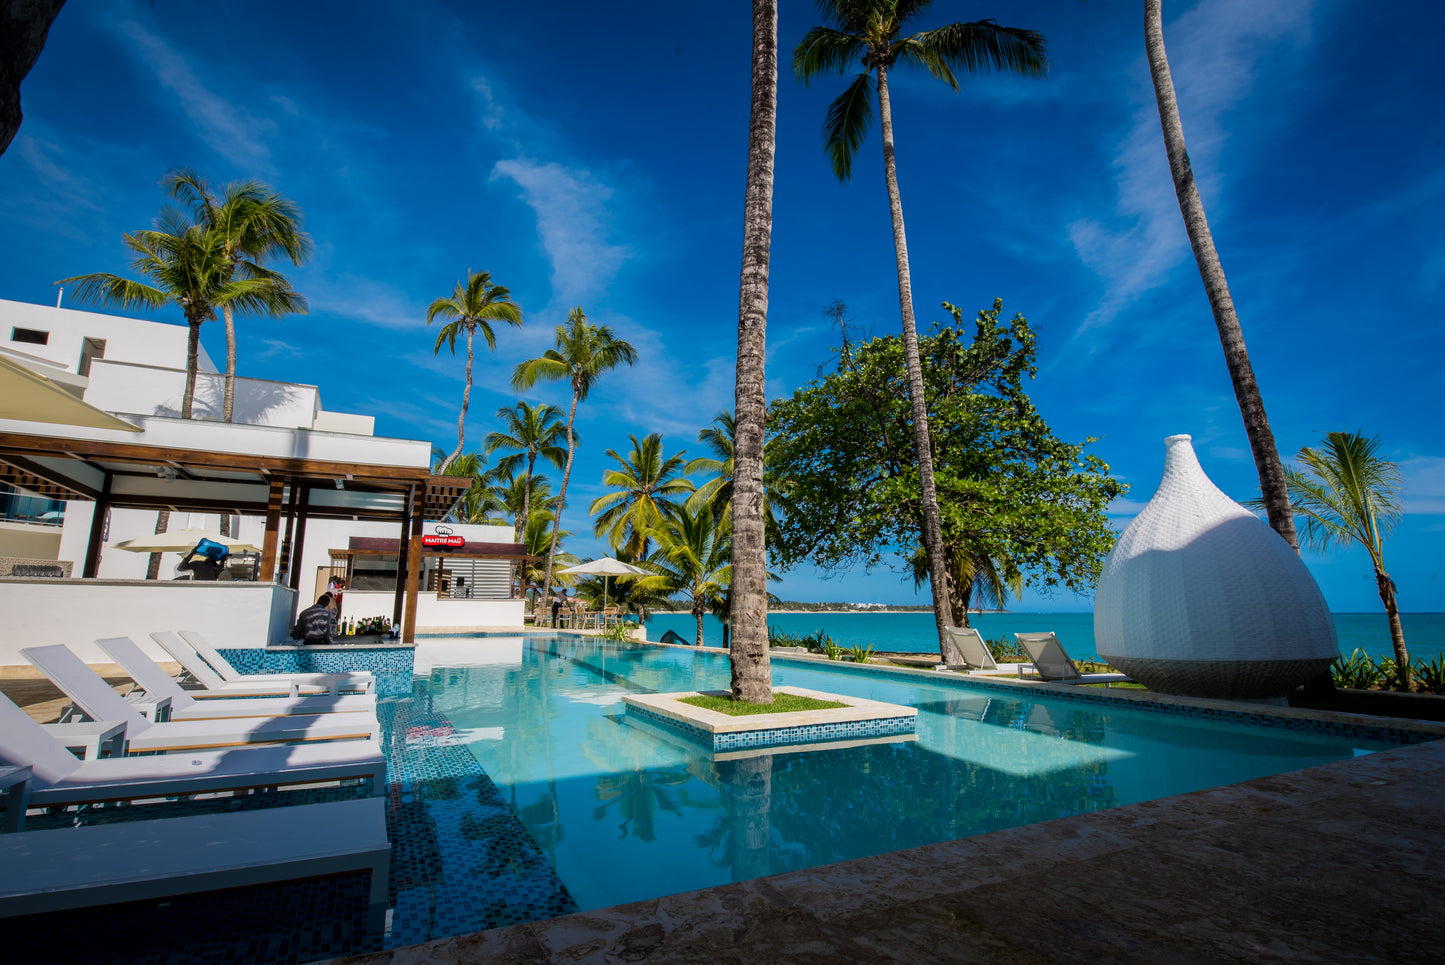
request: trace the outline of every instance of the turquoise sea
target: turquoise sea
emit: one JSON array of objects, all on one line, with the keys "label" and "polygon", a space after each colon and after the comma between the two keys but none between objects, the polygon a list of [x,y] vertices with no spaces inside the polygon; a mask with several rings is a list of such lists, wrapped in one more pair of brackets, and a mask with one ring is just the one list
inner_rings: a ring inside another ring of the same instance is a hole
[{"label": "turquoise sea", "polygon": [[[842,646],[871,646],[880,651],[937,652],[933,615],[929,612],[902,612],[898,613],[770,613],[769,625],[790,633],[806,635],[825,630]],[[971,615],[970,622],[988,639],[1011,639],[1012,633],[1054,631],[1073,657],[1082,660],[1095,656],[1092,612],[1008,612]],[[1333,613],[1341,653],[1348,655],[1358,647],[1372,656],[1389,655],[1392,651],[1386,616],[1382,613]],[[1445,651],[1445,613],[1409,613],[1401,615],[1406,641],[1412,656],[1431,660]],[[662,612],[651,615],[647,621],[648,639],[656,642],[669,628],[693,643],[696,623],[690,614]],[[704,644],[721,646],[722,624],[708,615],[704,619]]]}]

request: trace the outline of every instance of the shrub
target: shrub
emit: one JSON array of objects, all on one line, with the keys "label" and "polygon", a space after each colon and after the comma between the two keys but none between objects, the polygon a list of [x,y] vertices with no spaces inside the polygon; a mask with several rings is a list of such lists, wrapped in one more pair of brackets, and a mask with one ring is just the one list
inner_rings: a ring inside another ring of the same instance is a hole
[{"label": "shrub", "polygon": [[1369,689],[1380,684],[1383,678],[1382,668],[1369,658],[1362,649],[1357,648],[1349,658],[1339,656],[1330,668],[1333,681],[1337,687],[1355,689]]},{"label": "shrub", "polygon": [[860,664],[867,663],[869,658],[875,649],[871,644],[866,647],[860,645],[853,645],[846,648],[846,651],[854,662]]},{"label": "shrub", "polygon": [[1420,691],[1431,694],[1441,695],[1445,693],[1445,654],[1441,654],[1428,663],[1422,659],[1416,661],[1415,670],[1417,681]]},{"label": "shrub", "polygon": [[986,645],[996,662],[1016,662],[1025,661],[1029,658],[1016,641],[1009,641],[1003,638],[985,640]]},{"label": "shrub", "polygon": [[1377,665],[1381,679],[1381,686],[1396,690],[1408,690],[1407,681],[1411,667],[1410,663],[1398,664],[1394,658],[1382,658]]}]

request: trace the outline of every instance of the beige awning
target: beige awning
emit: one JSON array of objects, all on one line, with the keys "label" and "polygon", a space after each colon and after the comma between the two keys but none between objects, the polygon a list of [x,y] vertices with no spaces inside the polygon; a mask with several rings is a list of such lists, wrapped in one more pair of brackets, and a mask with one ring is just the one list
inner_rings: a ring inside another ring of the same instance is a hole
[{"label": "beige awning", "polygon": [[84,402],[50,379],[0,354],[0,419],[140,432],[139,428]]}]

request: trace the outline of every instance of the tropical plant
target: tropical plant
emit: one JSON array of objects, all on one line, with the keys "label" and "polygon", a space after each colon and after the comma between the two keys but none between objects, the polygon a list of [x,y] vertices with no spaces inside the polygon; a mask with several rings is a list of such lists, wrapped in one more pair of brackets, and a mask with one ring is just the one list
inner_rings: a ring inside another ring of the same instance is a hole
[{"label": "tropical plant", "polygon": [[[950,625],[962,627],[969,626],[969,608],[1003,609],[1011,592],[1016,597],[1022,593],[1023,575],[1012,560],[993,557],[986,548],[951,539],[950,527],[944,522],[945,554],[950,576]],[[920,588],[928,579],[928,561],[924,547],[918,545],[909,560],[915,587]]]},{"label": "tropical plant", "polygon": [[[580,306],[569,312],[567,325],[555,329],[555,348],[549,349],[540,357],[520,363],[513,372],[512,383],[519,390],[530,389],[540,380],[554,381],[567,380],[572,390],[572,399],[566,424],[567,456],[556,507],[558,520],[563,512],[576,449],[574,427],[577,405],[587,396],[601,374],[621,364],[634,365],[637,352],[627,341],[616,338],[608,326],[589,324]],[[549,549],[543,585],[543,598],[550,592],[555,542]]]},{"label": "tropical plant", "polygon": [[1329,668],[1335,686],[1343,688],[1358,689],[1369,689],[1379,684],[1382,678],[1382,672],[1375,662],[1368,657],[1362,649],[1357,648],[1348,659],[1341,654]]},{"label": "tropical plant", "polygon": [[429,305],[426,314],[427,324],[439,319],[445,322],[434,344],[434,356],[445,343],[455,356],[455,343],[459,334],[466,336],[467,356],[464,393],[459,417],[457,445],[444,467],[461,455],[464,442],[464,427],[471,389],[474,357],[474,335],[480,331],[490,350],[496,350],[496,339],[491,322],[504,322],[519,328],[523,324],[522,309],[511,301],[510,291],[506,287],[492,284],[489,272],[472,273],[469,269],[466,283],[457,282],[451,298],[438,298]]},{"label": "tropical plant", "polygon": [[839,660],[844,649],[829,635],[820,632],[817,636],[817,650],[822,653],[830,660]]},{"label": "tropical plant", "polygon": [[1299,544],[1291,511],[1287,481],[1248,354],[1241,327],[1198,192],[1186,146],[1162,33],[1161,0],[1145,0],[1145,26],[1146,48],[1174,188],[1191,246],[1209,301],[1260,482],[1263,503],[1270,525],[1297,551]]},{"label": "tropical plant", "polygon": [[648,554],[650,533],[668,519],[676,517],[678,508],[675,498],[694,492],[694,485],[682,475],[685,463],[682,453],[665,457],[661,433],[653,433],[641,440],[634,434],[629,434],[633,449],[624,457],[610,448],[605,454],[618,464],[603,471],[603,485],[615,490],[593,500],[588,512],[595,517],[594,534],[605,537],[614,550],[624,547],[631,554],[644,557]]},{"label": "tropical plant", "polygon": [[[496,472],[518,482],[523,499],[515,514],[515,540],[520,541],[523,523],[530,515],[535,463],[539,457],[551,463],[560,470],[565,466],[567,450],[560,444],[565,434],[561,411],[549,404],[532,405],[520,399],[513,407],[501,407],[496,414],[504,422],[504,430],[489,433],[484,440],[484,451],[490,455],[500,450],[511,452],[497,461]],[[519,468],[523,469],[521,476],[516,476]]]},{"label": "tropical plant", "polygon": [[776,0],[754,0],[752,7],[751,93],[742,257],[739,288],[738,345],[735,374],[736,440],[733,477],[732,518],[722,522],[732,530],[733,590],[729,608],[731,690],[733,698],[758,704],[772,701],[772,685],[768,649],[764,449],[766,408],[765,359],[776,136],[778,13]]},{"label": "tropical plant", "polygon": [[514,541],[521,542],[522,521],[530,518],[532,513],[538,510],[555,510],[555,499],[551,494],[550,481],[546,475],[534,472],[529,476],[503,472],[500,465],[493,472],[497,491],[507,513],[514,522]]},{"label": "tropical plant", "polygon": [[892,221],[904,349],[920,495],[923,543],[928,555],[940,652],[949,653],[945,604],[949,600],[948,579],[921,362],[912,301],[911,280],[901,200],[898,186],[888,76],[895,63],[926,68],[933,77],[959,89],[955,71],[969,73],[994,70],[1039,78],[1047,73],[1044,38],[1034,31],[1002,26],[991,20],[952,24],[904,36],[903,29],[930,6],[930,0],[818,0],[818,11],[829,23],[811,28],[794,50],[793,69],[805,84],[820,73],[847,73],[856,63],[863,68],[828,109],[823,129],[825,148],[839,181],[851,179],[851,165],[871,122],[873,109],[869,78],[877,94],[885,177]]},{"label": "tropical plant", "polygon": [[1441,654],[1429,661],[1417,660],[1414,666],[1414,673],[1417,686],[1420,691],[1438,695],[1445,694],[1445,654]]},{"label": "tropical plant", "polygon": [[552,511],[534,509],[524,529],[522,542],[530,559],[523,562],[520,567],[520,575],[523,582],[523,597],[530,590],[542,590],[535,600],[544,602],[548,599],[553,583],[568,583],[570,578],[556,572],[562,568],[566,568],[579,562],[575,556],[560,549],[561,542],[572,535],[568,530],[557,531],[554,525],[555,517]]},{"label": "tropical plant", "polygon": [[1399,661],[1390,657],[1385,657],[1378,660],[1377,666],[1380,676],[1381,686],[1392,688],[1406,693],[1411,689],[1412,675],[1413,668],[1408,661]]},{"label": "tropical plant", "polygon": [[[1387,616],[1396,664],[1403,669],[1402,678],[1408,686],[1410,661],[1397,606],[1396,585],[1384,568],[1382,545],[1402,516],[1400,497],[1401,477],[1397,466],[1379,455],[1379,437],[1367,438],[1359,433],[1329,432],[1320,448],[1304,447],[1296,455],[1302,469],[1284,469],[1292,511],[1301,528],[1304,546],[1321,551],[1333,547],[1362,546],[1370,558],[1379,595]],[[1267,499],[1255,499],[1248,504],[1255,508],[1268,508]]]},{"label": "tropical plant", "polygon": [[[175,169],[161,181],[173,198],[188,206],[194,223],[208,230],[221,240],[223,257],[229,259],[235,278],[269,278],[289,290],[289,282],[282,276],[263,267],[263,261],[282,255],[299,267],[311,254],[314,247],[310,238],[301,228],[301,208],[266,185],[252,180],[227,183],[217,194],[203,175],[189,169]],[[226,352],[222,421],[229,422],[233,420],[236,360],[234,306],[228,301],[220,305],[225,328]],[[305,301],[298,295],[298,314],[306,314]]]},{"label": "tropical plant", "polygon": [[644,589],[682,597],[696,621],[696,644],[702,647],[704,638],[703,618],[710,603],[722,597],[731,581],[732,573],[730,534],[728,528],[711,508],[701,508],[695,512],[683,507],[674,518],[668,519],[653,533],[658,548],[649,561],[649,567],[656,575],[635,580]]},{"label": "tropical plant", "polygon": [[875,649],[873,645],[854,644],[843,648],[844,651],[854,663],[861,664],[868,663],[871,656]]},{"label": "tropical plant", "polygon": [[474,524],[490,523],[503,516],[507,508],[504,502],[502,494],[494,484],[494,473],[487,468],[485,455],[477,452],[469,452],[447,462],[447,475],[471,478],[471,486],[449,515],[454,522]]}]

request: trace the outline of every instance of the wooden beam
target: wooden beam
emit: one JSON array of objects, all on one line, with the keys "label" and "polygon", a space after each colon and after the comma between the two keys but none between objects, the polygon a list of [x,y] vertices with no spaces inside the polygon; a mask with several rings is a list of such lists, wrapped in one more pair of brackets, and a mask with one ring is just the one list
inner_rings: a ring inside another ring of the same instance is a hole
[{"label": "wooden beam", "polygon": [[298,603],[299,601],[299,584],[301,573],[301,565],[304,558],[304,545],[310,493],[310,487],[306,485],[301,485],[298,503],[298,526],[295,537],[289,583],[291,589],[298,591]]},{"label": "wooden beam", "polygon": [[412,502],[412,510],[410,524],[407,573],[405,618],[402,641],[406,643],[414,643],[417,617],[417,604],[422,548],[424,499],[413,497]]},{"label": "wooden beam", "polygon": [[[416,486],[408,490],[406,506],[407,512],[401,523],[401,534],[398,546],[398,565],[395,586],[392,622],[394,626],[400,625],[403,619],[409,561],[411,509],[416,496]],[[352,562],[348,559],[348,569]]]},{"label": "wooden beam", "polygon": [[102,550],[106,519],[110,509],[108,495],[112,477],[108,474],[104,478],[102,488],[94,504],[94,513],[88,540],[86,557],[81,574],[85,578],[96,578]]},{"label": "wooden beam", "polygon": [[293,535],[299,497],[299,487],[293,482],[288,491],[286,503],[286,514],[284,536],[280,543],[278,566],[278,581],[289,584],[289,575],[293,557]]},{"label": "wooden beam", "polygon": [[278,476],[271,478],[265,520],[265,533],[263,541],[261,565],[259,580],[263,582],[271,582],[275,579],[278,533],[284,493],[284,479]]},{"label": "wooden beam", "polygon": [[[48,483],[56,489],[63,491],[64,499],[95,499],[99,497],[99,491],[88,485],[16,453],[3,456],[3,462],[12,467],[20,473]],[[6,481],[21,488],[35,488],[7,480]]]}]

